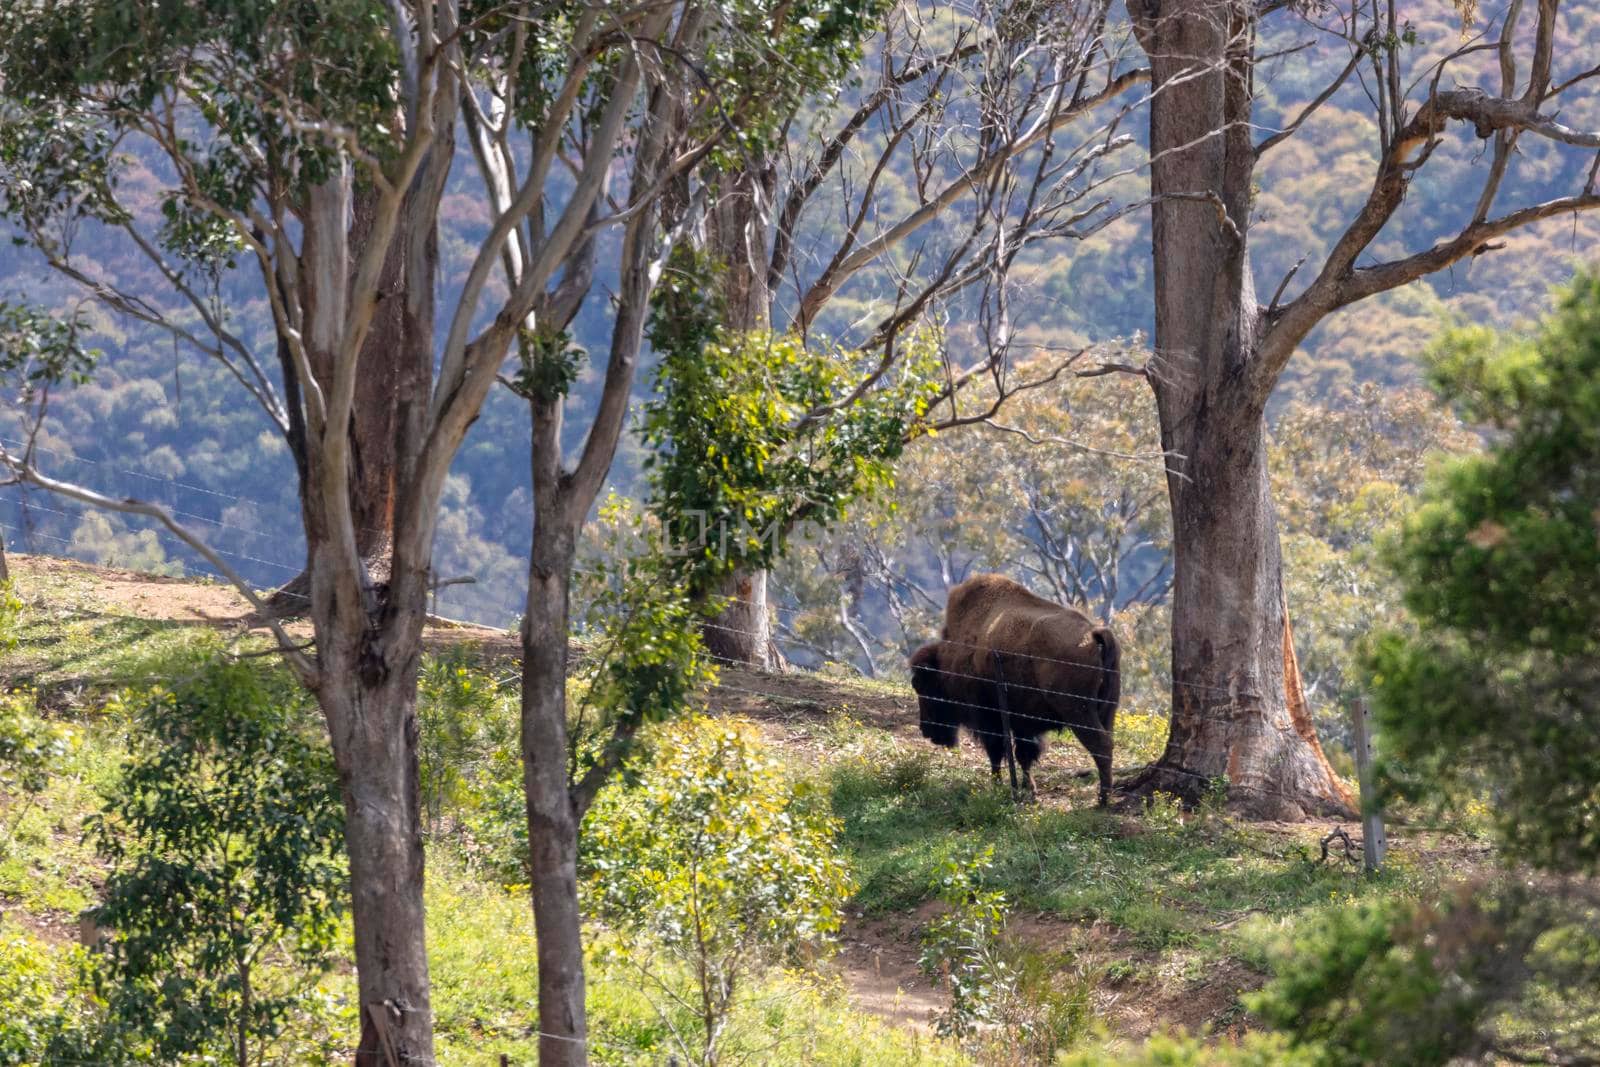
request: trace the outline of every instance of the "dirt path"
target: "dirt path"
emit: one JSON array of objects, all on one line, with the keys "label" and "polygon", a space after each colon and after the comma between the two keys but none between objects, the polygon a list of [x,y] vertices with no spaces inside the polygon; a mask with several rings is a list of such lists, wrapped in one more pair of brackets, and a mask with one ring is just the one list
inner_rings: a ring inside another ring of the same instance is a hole
[{"label": "dirt path", "polygon": [[936,1016],[948,1007],[948,997],[935,981],[923,973],[918,964],[918,924],[894,919],[870,919],[855,917],[847,921],[840,935],[840,949],[832,964],[843,978],[851,1004],[897,1025],[931,1034]]}]

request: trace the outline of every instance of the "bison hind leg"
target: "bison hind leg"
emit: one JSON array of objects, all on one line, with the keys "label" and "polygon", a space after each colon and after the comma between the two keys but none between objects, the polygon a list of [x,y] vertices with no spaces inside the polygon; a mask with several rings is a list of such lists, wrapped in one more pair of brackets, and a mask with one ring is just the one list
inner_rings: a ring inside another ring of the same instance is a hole
[{"label": "bison hind leg", "polygon": [[1042,755],[1044,748],[1044,739],[1041,735],[1031,736],[1019,736],[1014,739],[1016,756],[1022,773],[1024,792],[1031,796],[1037,792],[1033,774],[1033,767]]},{"label": "bison hind leg", "polygon": [[1093,726],[1082,727],[1072,726],[1072,730],[1089,753],[1095,765],[1099,781],[1098,806],[1108,807],[1112,786],[1112,765],[1113,745],[1110,730]]}]

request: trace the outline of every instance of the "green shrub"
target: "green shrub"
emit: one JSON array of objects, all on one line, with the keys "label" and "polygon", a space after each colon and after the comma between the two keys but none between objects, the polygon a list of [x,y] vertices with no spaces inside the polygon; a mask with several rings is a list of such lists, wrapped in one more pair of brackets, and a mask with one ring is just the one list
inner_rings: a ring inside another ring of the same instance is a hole
[{"label": "green shrub", "polygon": [[924,933],[921,965],[925,971],[943,977],[951,993],[951,1006],[937,1019],[938,1032],[1002,1050],[1003,1057],[1041,1063],[1076,1039],[1090,1017],[1090,984],[1069,953],[1028,950],[1010,942],[1005,937],[1008,909],[1006,894],[983,885],[993,861],[992,845],[963,861],[948,859],[939,868],[938,895],[946,910],[930,922]]},{"label": "green shrub", "polygon": [[[1200,1038],[1180,1033],[1175,1035],[1158,1035],[1139,1045],[1116,1043],[1103,1048],[1078,1050],[1057,1058],[1057,1067],[1312,1067],[1312,1061],[1290,1047],[1279,1035],[1251,1034],[1239,1042],[1209,1043]],[[1376,1062],[1400,1063],[1405,1061],[1384,1059]]]},{"label": "green shrub", "polygon": [[106,1001],[109,1033],[148,1043],[153,1058],[165,1063],[196,1055],[222,1055],[239,1064],[268,1061],[271,1042],[314,1007],[313,983],[335,960],[337,922],[346,894],[342,844],[343,811],[332,761],[310,698],[282,673],[257,664],[203,659],[171,689],[156,688],[123,701],[132,713],[133,749],[100,814],[87,823],[88,834],[110,867],[98,921],[111,932],[100,948],[99,991]]},{"label": "green shrub", "polygon": [[0,692],[0,788],[11,794],[22,793],[25,798],[17,807],[17,813],[0,825],[0,844],[9,838],[17,823],[38,795],[48,787],[52,765],[70,750],[74,736],[71,728],[46,720],[37,713],[35,693],[31,688]]},{"label": "green shrub", "polygon": [[420,791],[424,825],[432,838],[448,837],[452,830],[475,827],[477,816],[491,804],[495,784],[508,776],[520,782],[517,743],[518,722],[513,700],[481,665],[481,655],[471,646],[457,646],[425,658],[419,677],[418,695]]},{"label": "green shrub", "polygon": [[87,1044],[94,1023],[92,993],[86,981],[84,953],[77,947],[54,949],[23,932],[0,922],[0,1065],[19,1067],[86,1060],[91,1054],[104,1061],[105,1050],[91,1050]]},{"label": "green shrub", "polygon": [[833,841],[838,827],[823,798],[805,784],[789,781],[747,726],[693,717],[653,729],[645,740],[648,759],[635,764],[636,785],[604,792],[585,822],[583,865],[586,902],[611,927],[626,934],[612,948],[618,960],[637,969],[660,994],[662,1015],[679,1015],[673,1004],[693,1004],[689,1033],[675,1026],[682,1052],[699,1063],[716,1063],[724,1056],[724,1031],[740,997],[773,965],[799,961],[823,948],[839,926],[852,881]]},{"label": "green shrub", "polygon": [[992,845],[965,861],[946,859],[939,869],[938,896],[947,910],[929,923],[923,937],[922,969],[945,979],[952,998],[951,1007],[938,1018],[939,1032],[969,1038],[983,1025],[998,1023],[1005,1003],[1016,995],[1016,975],[1002,950],[1001,941],[1007,913],[1007,899],[1002,891],[982,888],[983,874],[993,863]]},{"label": "green shrub", "polygon": [[[1533,1042],[1544,1062],[1580,1062],[1600,1042],[1595,989],[1600,989],[1600,940],[1593,934],[1598,916],[1593,906],[1574,908],[1561,892],[1532,893],[1517,885],[1468,883],[1440,902],[1385,900],[1324,912],[1300,926],[1272,958],[1273,979],[1245,1002],[1262,1020],[1276,1028],[1316,1067],[1354,1067],[1385,1061],[1425,1067],[1473,1059]],[[1544,988],[1555,994],[1546,1006],[1531,1002],[1525,990]],[[1531,1012],[1545,1024],[1523,1034]]]},{"label": "green shrub", "polygon": [[13,581],[0,581],[0,652],[12,651],[18,643],[17,630],[20,617],[24,604],[16,594]]},{"label": "green shrub", "polygon": [[1170,727],[1170,717],[1162,712],[1134,707],[1126,707],[1119,710],[1116,717],[1114,743],[1118,765],[1134,766],[1154,762],[1164,753]]},{"label": "green shrub", "polygon": [[1416,509],[1382,547],[1382,558],[1402,589],[1414,626],[1377,632],[1364,655],[1378,724],[1378,750],[1389,785],[1411,798],[1449,807],[1493,793],[1492,819],[1509,852],[1542,869],[1581,874],[1600,872],[1600,698],[1600,380],[1600,273],[1580,274],[1535,335],[1497,335],[1483,328],[1449,332],[1432,353],[1432,378],[1451,401],[1503,431],[1488,451],[1434,468]]}]

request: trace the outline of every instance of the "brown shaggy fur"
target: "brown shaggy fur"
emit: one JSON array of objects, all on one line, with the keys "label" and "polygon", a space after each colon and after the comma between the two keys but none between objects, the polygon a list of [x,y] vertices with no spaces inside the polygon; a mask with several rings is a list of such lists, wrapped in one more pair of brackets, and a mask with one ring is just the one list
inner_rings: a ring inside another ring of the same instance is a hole
[{"label": "brown shaggy fur", "polygon": [[1099,803],[1107,804],[1111,787],[1112,730],[1120,695],[1119,646],[1112,632],[1081,612],[1043,599],[1011,579],[995,574],[981,574],[962,583],[950,592],[941,639],[922,647],[911,658],[913,688],[918,693],[921,733],[936,744],[953,747],[963,725],[984,745],[996,776],[1005,753],[999,681],[1003,678],[1017,757],[1032,792],[1031,767],[1043,751],[1043,734],[1070,728],[1094,759],[1100,780]]}]

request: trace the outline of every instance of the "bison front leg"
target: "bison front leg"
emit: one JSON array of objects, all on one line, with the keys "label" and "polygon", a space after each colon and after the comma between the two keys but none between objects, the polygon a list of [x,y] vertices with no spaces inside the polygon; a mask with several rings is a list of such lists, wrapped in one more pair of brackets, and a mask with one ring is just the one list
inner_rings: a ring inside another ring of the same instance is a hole
[{"label": "bison front leg", "polygon": [[1015,751],[1023,776],[1022,797],[1029,800],[1036,799],[1037,791],[1032,769],[1043,753],[1043,738],[1016,736],[1015,741]]},{"label": "bison front leg", "polygon": [[982,744],[991,764],[991,774],[997,784],[1001,779],[1001,768],[1005,754],[1005,742],[997,727],[993,730],[974,731]]}]

